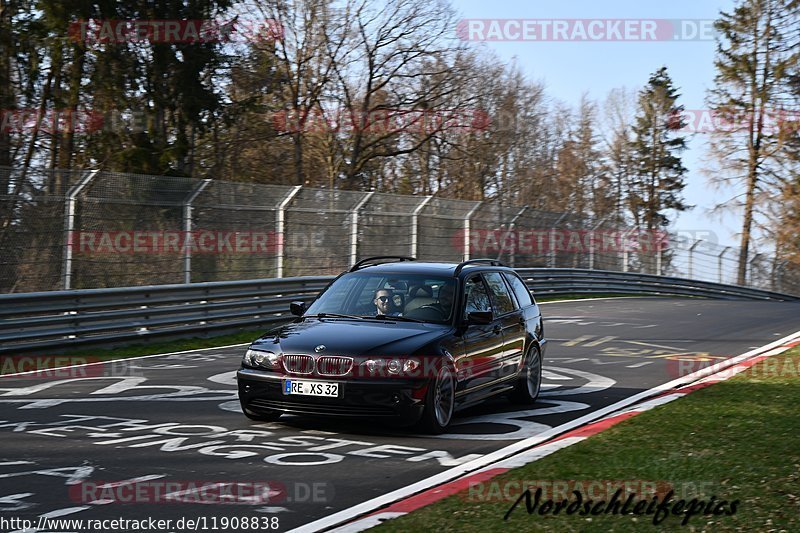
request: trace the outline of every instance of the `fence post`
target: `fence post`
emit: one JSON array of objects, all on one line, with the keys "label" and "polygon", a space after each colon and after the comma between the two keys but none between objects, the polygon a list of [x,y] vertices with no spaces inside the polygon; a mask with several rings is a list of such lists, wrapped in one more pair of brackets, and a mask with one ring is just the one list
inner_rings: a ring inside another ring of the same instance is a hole
[{"label": "fence post", "polygon": [[663,276],[663,241],[660,237],[662,236],[660,235],[657,236],[656,263],[656,275]]},{"label": "fence post", "polygon": [[627,273],[629,270],[629,261],[628,240],[628,236],[633,233],[639,231],[638,228],[635,228],[630,230],[622,232],[622,238],[621,245],[623,249],[623,272]]},{"label": "fence post", "polygon": [[471,217],[477,209],[481,206],[483,202],[479,201],[466,215],[464,219],[464,249],[463,260],[466,261],[470,259],[471,248],[470,235],[470,221]]},{"label": "fence post", "polygon": [[358,203],[351,212],[350,251],[350,265],[354,265],[357,261],[358,218],[360,209],[364,206],[374,193],[373,191],[367,193]]},{"label": "fence post", "polygon": [[284,198],[279,205],[276,212],[276,277],[283,278],[285,242],[284,236],[285,216],[285,208],[302,188],[301,184],[292,188]]},{"label": "fence post", "polygon": [[183,225],[184,235],[182,240],[184,247],[184,283],[187,284],[191,283],[191,247],[186,245],[188,236],[192,230],[192,203],[197,197],[208,185],[213,180],[209,179],[204,179],[190,195],[184,203],[183,208]]},{"label": "fence post", "polygon": [[782,292],[783,283],[783,277],[785,274],[785,268],[789,261],[785,260],[780,262],[780,264],[776,266],[775,271],[773,278],[772,290],[776,292]]},{"label": "fence post", "polygon": [[62,269],[62,280],[63,290],[67,290],[71,289],[71,275],[73,248],[74,244],[73,239],[75,212],[77,201],[77,196],[94,178],[98,174],[99,170],[93,170],[78,183],[68,190],[65,205],[65,217],[64,236],[65,248]]},{"label": "fence post", "polygon": [[558,225],[567,215],[567,213],[563,213],[556,221],[551,228],[550,233],[549,245],[550,247],[550,257],[549,264],[550,268],[555,268],[556,257],[555,248],[555,230]]},{"label": "fence post", "polygon": [[753,278],[754,267],[754,263],[758,260],[759,257],[763,255],[762,253],[756,253],[754,257],[749,261],[749,286],[755,287],[756,285]]},{"label": "fence post", "polygon": [[688,260],[688,279],[693,279],[693,259],[694,251],[697,246],[703,239],[698,239],[691,245],[688,251],[689,255]]},{"label": "fence post", "polygon": [[[503,247],[509,236],[516,226],[516,222],[521,215],[529,208],[526,204],[512,219],[509,224],[508,231],[507,231],[499,250],[498,256],[498,260],[502,258]],[[515,266],[515,252],[517,247],[519,243],[518,238],[515,237],[511,250],[509,253],[510,262],[510,266],[513,267]]]},{"label": "fence post", "polygon": [[724,276],[723,275],[723,260],[725,255],[731,248],[730,246],[726,246],[718,256],[718,282],[723,283]]},{"label": "fence post", "polygon": [[411,241],[410,257],[417,257],[418,249],[418,216],[421,211],[429,202],[434,197],[431,195],[426,197],[417,205],[412,214]]},{"label": "fence post", "polygon": [[605,221],[609,217],[603,217],[596,225],[592,227],[591,232],[589,236],[589,265],[588,267],[591,271],[594,267],[595,243],[595,237],[594,233]]}]

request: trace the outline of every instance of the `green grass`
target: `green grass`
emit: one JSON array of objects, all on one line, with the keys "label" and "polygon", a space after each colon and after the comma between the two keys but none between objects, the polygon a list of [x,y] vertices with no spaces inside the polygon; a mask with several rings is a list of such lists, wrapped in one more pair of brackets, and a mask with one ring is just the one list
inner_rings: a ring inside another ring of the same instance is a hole
[{"label": "green grass", "polygon": [[[694,515],[685,526],[681,526],[682,516],[669,516],[658,526],[653,525],[653,515],[625,516],[612,514],[595,516],[528,514],[524,500],[504,522],[504,516],[520,492],[511,492],[507,500],[495,490],[491,501],[475,497],[479,489],[458,494],[405,516],[387,522],[376,529],[381,532],[433,531],[441,532],[498,531],[650,531],[671,530],[702,531],[800,531],[800,377],[800,348],[772,358],[735,378],[692,393],[686,397],[636,416],[584,441],[493,479],[500,482],[550,481],[563,480],[641,480],[666,484],[676,488],[678,498],[707,500],[714,495],[717,502],[739,500],[737,511],[732,516]],[[480,488],[488,495],[493,493],[488,481]]]}]

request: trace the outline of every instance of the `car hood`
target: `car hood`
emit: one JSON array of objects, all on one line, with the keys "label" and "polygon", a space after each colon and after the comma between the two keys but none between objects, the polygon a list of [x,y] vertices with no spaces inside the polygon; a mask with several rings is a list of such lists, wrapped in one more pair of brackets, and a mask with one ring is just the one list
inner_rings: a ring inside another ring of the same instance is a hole
[{"label": "car hood", "polygon": [[447,335],[451,328],[448,326],[431,324],[339,319],[306,319],[300,322],[291,323],[276,329],[254,342],[251,347],[288,354],[313,354],[317,346],[324,345],[325,349],[319,353],[326,355],[371,356],[394,356],[413,355],[428,344]]}]

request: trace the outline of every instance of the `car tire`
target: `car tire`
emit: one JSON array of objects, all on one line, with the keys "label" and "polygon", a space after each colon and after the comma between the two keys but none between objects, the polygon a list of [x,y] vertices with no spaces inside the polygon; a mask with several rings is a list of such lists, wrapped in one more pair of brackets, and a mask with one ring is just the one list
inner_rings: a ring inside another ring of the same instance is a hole
[{"label": "car tire", "polygon": [[511,400],[515,403],[529,405],[534,403],[538,397],[541,389],[542,373],[542,365],[541,352],[537,346],[532,346],[528,351],[525,358],[522,369],[513,390],[510,395]]},{"label": "car tire", "polygon": [[254,421],[268,422],[277,421],[281,417],[283,413],[279,411],[271,410],[268,411],[266,410],[255,412],[249,409],[242,405],[242,410],[245,416],[250,419]]},{"label": "car tire", "polygon": [[455,407],[455,392],[456,384],[454,374],[451,368],[444,365],[438,372],[436,378],[430,381],[428,387],[425,398],[425,405],[421,420],[421,425],[425,433],[440,434],[446,431],[452,419]]}]

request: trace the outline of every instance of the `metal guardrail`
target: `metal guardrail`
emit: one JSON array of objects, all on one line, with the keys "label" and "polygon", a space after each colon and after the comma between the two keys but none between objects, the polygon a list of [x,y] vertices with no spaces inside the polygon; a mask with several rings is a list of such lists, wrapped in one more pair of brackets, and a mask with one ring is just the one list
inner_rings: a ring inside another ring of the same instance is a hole
[{"label": "metal guardrail", "polygon": [[323,276],[239,281],[44,292],[0,295],[0,354],[43,349],[63,349],[88,344],[119,344],[154,338],[198,336],[212,332],[230,332],[266,326],[288,320],[289,301],[312,301],[333,277]]},{"label": "metal guardrail", "polygon": [[740,299],[790,301],[800,301],[800,297],[782,293],[747,287],[673,277],[637,273],[582,269],[550,268],[521,268],[517,271],[537,297],[562,296],[573,294],[620,294],[701,297],[720,299]]},{"label": "metal guardrail", "polygon": [[[311,301],[334,276],[321,276],[101,289],[93,289],[0,295],[0,355],[32,350],[63,349],[89,344],[119,344],[154,338],[199,336],[217,332],[229,332],[271,325],[289,320],[288,303],[296,300]],[[798,297],[750,288],[652,275],[576,269],[517,269],[537,297],[601,293],[674,296],[696,296],[709,298],[800,301]]]}]

